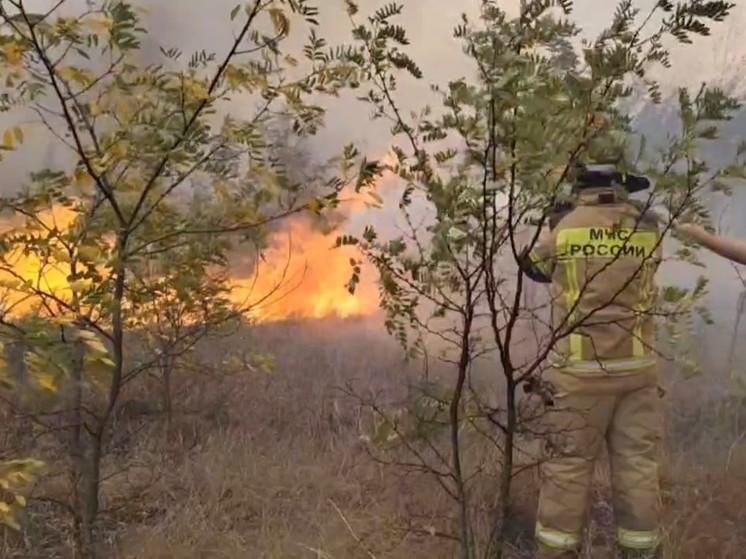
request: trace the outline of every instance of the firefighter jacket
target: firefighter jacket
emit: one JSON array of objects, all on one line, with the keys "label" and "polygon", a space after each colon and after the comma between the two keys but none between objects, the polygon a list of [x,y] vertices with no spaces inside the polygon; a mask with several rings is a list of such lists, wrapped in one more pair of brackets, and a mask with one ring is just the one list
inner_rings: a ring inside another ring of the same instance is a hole
[{"label": "firefighter jacket", "polygon": [[657,220],[644,212],[644,208],[628,199],[628,194],[622,189],[609,187],[584,190],[580,193],[574,207],[563,215],[547,235],[541,237],[522,259],[521,267],[530,279],[551,284],[553,333],[558,339],[550,356],[553,366],[568,372],[582,373],[587,371],[624,372],[646,369],[655,365],[654,344],[655,331],[652,310],[656,302],[656,286],[654,278],[662,256],[661,237]]}]

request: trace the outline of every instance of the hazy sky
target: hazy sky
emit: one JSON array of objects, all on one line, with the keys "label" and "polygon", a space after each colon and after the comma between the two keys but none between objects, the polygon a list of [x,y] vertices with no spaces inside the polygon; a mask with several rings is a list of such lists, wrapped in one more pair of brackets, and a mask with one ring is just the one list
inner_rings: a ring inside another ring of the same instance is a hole
[{"label": "hazy sky", "polygon": [[[443,84],[449,80],[470,74],[472,70],[462,52],[460,43],[452,37],[453,27],[459,23],[462,11],[476,15],[480,0],[457,2],[450,0],[403,0],[404,10],[400,20],[408,31],[411,42],[409,53],[423,70],[426,77],[419,82],[402,78],[397,96],[405,109],[416,109],[435,99],[428,87],[433,82]],[[697,41],[693,46],[677,46],[673,55],[674,69],[663,74],[664,80],[674,87],[681,85],[697,87],[701,80],[713,81],[725,74],[741,76],[734,68],[745,65],[746,42],[739,39],[746,24],[746,1],[729,23],[714,27],[712,38]],[[230,34],[218,32],[225,24],[225,16],[236,0],[213,0],[209,3],[183,0],[150,0],[147,4],[157,22],[173,22],[162,32],[162,41],[173,42],[197,48],[204,45],[213,48],[230,40]],[[383,124],[370,124],[368,110],[356,102],[335,104],[335,111],[330,116],[327,134],[331,141],[323,143],[330,146],[345,142],[352,134],[374,151],[385,150],[389,135]],[[610,24],[617,0],[576,0],[573,15],[588,36],[593,37]],[[324,7],[322,20],[324,34],[332,43],[349,42],[350,24],[342,9],[343,0],[325,0],[317,3]],[[361,13],[370,12],[390,0],[360,0]],[[657,0],[637,0],[636,4],[645,15]],[[519,0],[506,0],[501,4],[507,9],[517,12]]]},{"label": "hazy sky", "polygon": [[[403,78],[397,98],[407,108],[416,108],[433,98],[428,89],[431,82],[443,83],[471,72],[458,42],[452,38],[452,30],[463,10],[475,14],[480,0],[457,2],[451,0],[403,0],[404,13],[401,19],[411,38],[410,54],[425,72],[425,79],[418,83]],[[232,40],[232,30],[237,25],[230,22],[228,14],[239,0],[140,0],[150,14],[146,25],[157,42],[166,46],[176,46],[187,52],[204,49],[224,53]],[[730,31],[732,35],[740,34],[746,22],[746,6],[741,7],[739,21],[715,30],[715,38],[681,50],[676,58],[684,63],[667,78],[696,86],[699,79],[713,79],[733,65],[733,58],[746,52],[743,40],[723,42],[723,31]],[[334,147],[354,137],[375,153],[385,149],[388,135],[385,127],[369,123],[367,108],[356,102],[349,101],[341,103],[335,102],[335,110],[330,116],[323,145]],[[594,36],[610,22],[616,4],[616,0],[575,0],[574,16],[590,36]],[[324,7],[322,13],[323,34],[332,44],[349,41],[350,23],[344,12],[342,0],[323,0],[315,3]],[[61,11],[71,14],[79,13],[86,0],[67,0]],[[359,0],[362,14],[389,2],[388,0]],[[25,0],[29,9],[42,11],[53,4],[53,0]],[[638,0],[637,5],[647,11],[655,0]],[[507,0],[502,3],[508,9],[517,10],[518,0]],[[239,113],[250,108],[247,103],[237,103],[235,109]]]}]

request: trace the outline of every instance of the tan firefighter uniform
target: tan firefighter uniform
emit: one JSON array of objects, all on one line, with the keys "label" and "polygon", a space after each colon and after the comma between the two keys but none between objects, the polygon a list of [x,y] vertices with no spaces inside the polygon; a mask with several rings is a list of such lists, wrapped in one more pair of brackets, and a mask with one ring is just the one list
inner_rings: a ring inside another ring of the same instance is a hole
[{"label": "tan firefighter uniform", "polygon": [[551,284],[553,331],[562,333],[551,358],[552,366],[546,378],[556,390],[546,418],[549,430],[546,461],[542,464],[542,482],[535,534],[543,557],[573,557],[581,545],[582,533],[588,513],[595,462],[606,443],[610,459],[613,503],[618,529],[618,543],[626,557],[654,557],[659,543],[658,527],[659,497],[657,450],[660,433],[660,401],[657,364],[652,348],[655,334],[651,313],[656,293],[654,278],[661,256],[660,234],[654,216],[643,216],[639,205],[631,203],[625,190],[616,186],[581,190],[576,204],[529,253],[523,267],[528,276]]}]

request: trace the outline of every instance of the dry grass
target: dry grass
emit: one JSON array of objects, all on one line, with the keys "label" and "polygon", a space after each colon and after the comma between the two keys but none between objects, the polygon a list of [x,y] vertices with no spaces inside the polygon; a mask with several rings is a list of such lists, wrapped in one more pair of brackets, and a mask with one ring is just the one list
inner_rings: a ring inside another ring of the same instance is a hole
[{"label": "dry grass", "polygon": [[350,385],[391,396],[391,387],[403,385],[412,372],[403,362],[396,350],[380,332],[367,330],[366,323],[328,323],[309,331],[303,324],[267,327],[259,340],[251,337],[243,341],[259,350],[273,350],[279,358],[275,374],[264,378],[245,378],[234,387],[230,405],[231,427],[211,434],[195,453],[159,483],[162,495],[171,497],[165,513],[149,526],[132,526],[117,548],[118,557],[164,559],[168,558],[331,557],[337,558],[410,557],[424,553],[428,558],[453,557],[452,548],[438,539],[409,534],[402,530],[409,509],[436,510],[448,507],[445,500],[429,492],[416,491],[425,483],[416,476],[403,479],[370,459],[359,438],[365,415],[358,405],[343,394]]},{"label": "dry grass", "polygon": [[[407,382],[416,378],[420,370],[403,362],[395,345],[369,321],[330,321],[322,323],[273,325],[226,342],[275,353],[279,361],[273,374],[252,373],[231,380],[226,406],[228,421],[210,423],[204,418],[180,418],[167,446],[158,424],[150,425],[128,456],[111,458],[109,469],[124,460],[140,466],[108,482],[104,488],[106,504],[113,509],[105,524],[112,543],[103,556],[115,559],[357,559],[451,559],[457,555],[455,544],[436,532],[449,528],[454,508],[429,475],[384,466],[372,460],[358,437],[368,418],[357,402],[338,388],[351,387],[389,399],[406,394]],[[674,559],[735,559],[744,556],[746,509],[746,446],[734,444],[733,417],[739,407],[732,404],[717,424],[699,425],[707,413],[678,394],[671,396],[671,439],[664,469],[667,557]],[[605,469],[601,469],[589,540],[596,546],[594,557],[608,557],[613,516],[609,508]],[[518,480],[515,540],[529,542],[537,488],[530,472]],[[493,506],[496,482],[492,472],[480,477],[474,508]],[[37,518],[48,518],[49,511],[36,504],[33,536],[42,533]],[[50,559],[55,556],[48,549],[35,555],[27,549],[21,557]],[[203,384],[192,389],[205,398],[212,387]],[[129,496],[135,487],[143,491],[137,500]],[[514,557],[530,557],[528,546]],[[219,355],[225,348],[214,345],[209,349]],[[65,543],[60,534],[49,542]],[[681,446],[683,433],[692,438]],[[181,445],[191,449],[173,453]]]}]

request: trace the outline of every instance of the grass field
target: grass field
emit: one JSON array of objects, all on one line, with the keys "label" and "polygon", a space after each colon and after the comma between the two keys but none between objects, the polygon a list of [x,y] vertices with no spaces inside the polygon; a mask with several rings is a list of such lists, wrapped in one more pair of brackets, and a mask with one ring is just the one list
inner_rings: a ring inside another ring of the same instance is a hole
[{"label": "grass field", "polygon": [[[447,532],[452,529],[455,506],[439,489],[431,475],[374,461],[360,438],[367,417],[359,402],[345,393],[350,390],[392,400],[406,393],[406,385],[420,374],[420,367],[404,362],[396,345],[383,333],[374,319],[270,324],[220,343],[273,352],[278,360],[273,373],[251,372],[219,382],[204,378],[184,380],[179,402],[196,413],[176,415],[170,434],[165,436],[161,422],[151,415],[130,419],[137,432],[126,452],[109,458],[104,486],[106,556],[115,559],[291,559],[453,559],[458,553]],[[681,559],[722,559],[743,557],[746,544],[746,445],[739,444],[741,402],[735,399],[704,402],[684,397],[697,393],[678,383],[668,393],[668,442],[662,451],[666,526],[666,557]],[[6,537],[3,557],[38,559],[69,557],[64,551],[69,525],[57,521],[53,504],[32,501],[25,544],[16,537]],[[529,471],[517,478],[513,537],[520,546],[511,557],[529,557],[536,492],[535,472]],[[593,557],[610,557],[609,544],[613,520],[609,509],[605,467],[600,469],[589,535],[595,549]],[[496,474],[487,467],[477,481],[473,507],[488,510],[496,503]],[[211,344],[210,351],[221,353],[226,347]],[[482,374],[495,374],[486,367]]]}]

